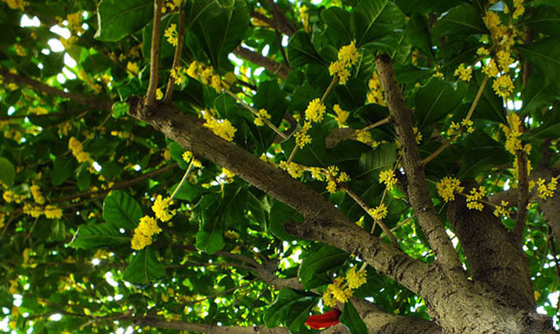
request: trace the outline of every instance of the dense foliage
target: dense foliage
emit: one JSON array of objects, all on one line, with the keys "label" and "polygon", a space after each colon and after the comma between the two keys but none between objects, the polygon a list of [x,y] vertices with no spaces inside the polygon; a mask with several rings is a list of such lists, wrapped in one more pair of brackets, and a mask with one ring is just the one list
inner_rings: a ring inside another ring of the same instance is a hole
[{"label": "dense foliage", "polygon": [[[285,327],[291,332],[316,332],[304,324],[309,315],[340,308],[342,323],[353,333],[377,332],[357,305],[367,299],[386,314],[433,319],[424,297],[390,268],[363,260],[368,257],[315,236],[287,232],[284,224],[323,224],[324,217],[301,204],[309,198],[290,197],[272,184],[276,174],[262,172],[259,164],[219,150],[230,142],[302,183],[336,206],[352,224],[380,238],[385,245],[430,265],[438,258],[447,267],[446,245],[453,247],[471,280],[478,279],[449,206],[464,201],[470,213],[498,217],[526,255],[534,296],[531,307],[557,320],[559,272],[556,237],[560,235],[560,207],[556,193],[559,126],[560,4],[551,0],[414,0],[335,0],[290,2],[283,0],[138,0],[1,0],[0,7],[0,188],[3,198],[0,204],[0,305],[5,333],[169,333],[178,331],[211,332],[224,325],[253,330],[252,326]],[[216,151],[197,152],[196,136],[184,134],[187,144],[167,138],[182,124],[147,121],[162,106],[171,106],[214,133],[205,139]],[[413,207],[417,184],[406,164],[416,163],[425,173],[427,207]],[[393,114],[400,93],[411,112],[413,128],[401,130]],[[423,210],[433,212],[450,238],[443,243],[417,215]],[[391,58],[399,86],[391,91],[379,66]],[[409,152],[419,149],[421,161],[410,162]],[[161,23],[155,13],[162,3]]]}]

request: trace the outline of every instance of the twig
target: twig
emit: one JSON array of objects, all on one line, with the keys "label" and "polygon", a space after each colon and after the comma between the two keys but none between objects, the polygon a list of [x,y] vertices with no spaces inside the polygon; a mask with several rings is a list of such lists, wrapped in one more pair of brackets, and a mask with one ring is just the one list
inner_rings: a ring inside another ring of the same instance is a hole
[{"label": "twig", "polygon": [[281,63],[275,61],[261,55],[260,53],[254,52],[248,49],[239,46],[233,50],[234,55],[244,59],[255,64],[264,67],[268,71],[272,73],[277,75],[283,79],[286,79],[291,69]]},{"label": "twig", "polygon": [[[421,164],[425,166],[426,165],[442,153],[446,148],[450,146],[452,142],[458,138],[461,134],[465,126],[461,125],[457,134],[450,141],[446,141],[435,151],[427,157],[421,161]],[[488,76],[485,76],[481,85],[465,119],[469,121],[480,99],[483,92],[485,86],[488,80]]]},{"label": "twig", "polygon": [[46,94],[50,96],[57,96],[62,98],[66,98],[81,104],[86,105],[93,109],[111,110],[111,102],[96,99],[92,99],[79,94],[67,92],[57,88],[52,87],[36,80],[28,78],[0,69],[0,76],[1,76],[10,81],[28,86],[32,89]]},{"label": "twig", "polygon": [[271,11],[274,19],[275,28],[289,36],[294,35],[297,30],[291,21],[289,21],[284,13],[280,7],[272,0],[266,0],[266,3],[271,7]]},{"label": "twig", "polygon": [[65,116],[78,115],[85,113],[91,112],[91,108],[87,110],[77,110],[67,111],[57,112],[45,114],[34,114],[22,115],[4,116],[0,116],[0,121],[6,121],[18,119],[28,118],[30,119],[45,118],[61,116]]},{"label": "twig", "polygon": [[529,195],[528,184],[527,157],[527,153],[523,151],[516,151],[517,161],[518,181],[517,216],[513,231],[513,238],[517,245],[521,246],[523,243],[523,234],[525,227],[527,216],[527,205],[529,201],[530,193]]},{"label": "twig", "polygon": [[[185,7],[181,6],[179,14],[179,21],[178,42],[175,51],[172,67],[174,69],[180,66],[182,50],[184,41],[185,33],[185,13],[184,8]],[[175,80],[173,76],[170,76],[169,79],[166,92],[165,94],[164,103],[169,103],[172,101],[172,97],[174,89]]]},{"label": "twig", "polygon": [[159,60],[161,45],[160,40],[161,12],[163,4],[163,0],[154,0],[154,14],[152,36],[151,52],[150,65],[150,75],[148,88],[146,98],[146,107],[150,108],[154,106],[156,102],[156,94],[158,82]]},{"label": "twig", "polygon": [[107,189],[103,189],[95,191],[84,192],[59,198],[52,201],[49,203],[58,203],[67,201],[79,198],[97,195],[107,193],[113,190],[126,188],[142,181],[173,169],[177,167],[177,163],[175,163],[153,171],[149,172],[131,180],[124,181],[117,183],[112,187]]}]

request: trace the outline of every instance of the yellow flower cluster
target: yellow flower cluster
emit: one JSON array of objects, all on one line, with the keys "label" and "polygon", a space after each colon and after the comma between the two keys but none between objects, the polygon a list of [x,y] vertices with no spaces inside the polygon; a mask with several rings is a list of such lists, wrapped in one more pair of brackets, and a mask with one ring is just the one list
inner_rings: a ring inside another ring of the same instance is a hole
[{"label": "yellow flower cluster", "polygon": [[181,4],[182,0],[166,0],[162,9],[162,13],[166,13],[167,11],[168,10],[173,11]]},{"label": "yellow flower cluster", "polygon": [[417,127],[413,127],[413,132],[415,136],[415,140],[418,145],[421,143],[423,137],[421,133]]},{"label": "yellow flower cluster", "polygon": [[29,2],[22,0],[1,0],[5,3],[12,9],[18,10],[17,9],[24,11],[26,6],[30,3]]},{"label": "yellow flower cluster", "polygon": [[367,282],[366,275],[367,274],[365,270],[361,271],[357,271],[356,268],[357,267],[353,267],[347,272],[346,276],[346,280],[350,289],[356,289],[358,288]]},{"label": "yellow flower cluster", "polygon": [[134,75],[138,74],[139,70],[139,67],[137,63],[135,62],[131,62],[129,61],[126,68],[130,75]]},{"label": "yellow flower cluster", "polygon": [[[182,156],[183,160],[188,163],[195,157],[191,151],[185,151]],[[200,168],[202,167],[202,163],[197,159],[194,159],[193,164],[194,167]]]},{"label": "yellow flower cluster", "polygon": [[193,61],[190,65],[186,72],[187,75],[193,78],[200,80],[200,82],[206,85],[210,85],[219,93],[226,89],[229,89],[229,86],[237,79],[233,73],[227,73],[223,81],[219,74],[215,73],[212,67],[207,67],[202,63]]},{"label": "yellow flower cluster", "polygon": [[521,122],[520,118],[518,114],[511,112],[507,117],[508,125],[500,124],[500,126],[504,132],[506,136],[506,140],[505,147],[507,151],[514,155],[515,155],[517,151],[523,150],[523,146],[520,137],[522,135],[521,130]]},{"label": "yellow flower cluster", "polygon": [[4,226],[5,219],[6,215],[2,213],[0,213],[0,228],[3,228]]},{"label": "yellow flower cluster", "polygon": [[[514,11],[512,15],[513,19],[516,19],[523,15],[525,11],[525,7],[523,5],[524,0],[514,0],[513,3],[514,7]],[[504,5],[504,13],[509,13],[509,9],[507,5]]]},{"label": "yellow flower cluster", "polygon": [[388,190],[391,190],[393,187],[397,182],[394,171],[390,169],[380,172],[379,177],[379,182],[385,184]]},{"label": "yellow flower cluster", "polygon": [[387,216],[388,212],[387,208],[384,203],[380,203],[380,205],[375,208],[368,210],[368,214],[375,220],[382,220]]},{"label": "yellow flower cluster", "polygon": [[486,195],[486,189],[482,186],[481,186],[477,189],[478,188],[473,188],[471,189],[470,194],[466,195],[467,205],[468,209],[474,209],[479,211],[483,211],[484,205],[479,201],[482,200]]},{"label": "yellow flower cluster", "polygon": [[72,14],[68,14],[66,20],[67,18],[68,25],[70,30],[74,33],[79,34],[83,34],[85,31],[81,24],[82,14],[79,10],[78,12]]},{"label": "yellow flower cluster", "polygon": [[513,92],[514,88],[515,88],[511,79],[509,75],[505,74],[504,74],[494,80],[492,87],[496,93],[498,95],[504,98],[506,98]]},{"label": "yellow flower cluster", "polygon": [[537,187],[538,193],[538,197],[544,199],[553,197],[555,192],[557,188],[557,178],[552,177],[548,185],[544,184],[547,182],[544,179],[540,178],[537,181],[538,189]]},{"label": "yellow flower cluster", "polygon": [[133,238],[131,242],[131,248],[136,250],[140,250],[152,243],[152,236],[158,234],[162,231],[157,224],[156,219],[148,216],[143,216],[140,220],[139,226],[135,229]]},{"label": "yellow flower cluster", "polygon": [[494,59],[490,59],[487,64],[485,64],[482,70],[482,72],[490,77],[496,78],[498,76],[499,72],[499,70]]},{"label": "yellow flower cluster", "polygon": [[178,42],[178,37],[177,26],[176,24],[172,24],[165,30],[164,37],[166,37],[168,42],[169,43],[173,46],[177,46]]},{"label": "yellow flower cluster", "polygon": [[38,218],[43,214],[49,219],[60,219],[62,216],[62,210],[54,205],[47,205],[46,207],[42,207],[37,205],[31,204],[25,204],[23,210],[24,214],[26,214],[34,218]]},{"label": "yellow flower cluster", "polygon": [[43,195],[40,190],[40,187],[36,185],[32,185],[30,188],[30,190],[32,194],[34,200],[37,204],[41,205],[45,203],[45,199]]},{"label": "yellow flower cluster", "polygon": [[329,166],[327,169],[326,176],[327,181],[328,179],[328,183],[326,188],[329,193],[335,193],[337,188],[338,184],[346,182],[348,182],[350,179],[347,173],[343,172],[339,172],[339,171],[338,167],[334,166]]},{"label": "yellow flower cluster", "polygon": [[340,104],[334,104],[333,109],[336,114],[334,117],[336,121],[339,128],[346,128],[345,122],[346,122],[349,116],[349,112],[342,109],[339,105]]},{"label": "yellow flower cluster", "polygon": [[503,216],[508,217],[510,217],[510,215],[508,211],[507,212],[507,207],[509,203],[509,202],[501,200],[501,205],[497,205],[494,211],[494,215],[497,217]]},{"label": "yellow flower cluster", "polygon": [[258,126],[262,126],[265,124],[265,120],[269,120],[271,117],[270,113],[269,115],[266,109],[261,109],[258,111],[258,115],[254,120],[254,124]]},{"label": "yellow flower cluster", "polygon": [[322,121],[324,113],[325,113],[326,109],[325,105],[319,100],[321,99],[316,98],[309,103],[306,110],[305,111],[306,120],[308,120],[312,122],[318,122]]},{"label": "yellow flower cluster", "polygon": [[294,134],[294,135],[296,142],[297,147],[302,148],[311,143],[312,142],[312,138],[311,137],[307,132],[310,130],[312,126],[310,121],[305,121],[301,129]]},{"label": "yellow flower cluster", "polygon": [[380,80],[378,75],[375,69],[372,75],[372,76],[368,82],[368,85],[370,90],[367,94],[367,102],[370,103],[378,104],[384,106],[385,106],[385,101],[383,97],[383,91],[382,89]]},{"label": "yellow flower cluster", "polygon": [[338,75],[339,83],[343,85],[346,84],[348,79],[350,75],[350,70],[352,66],[356,63],[359,57],[358,51],[355,45],[355,41],[353,41],[348,45],[344,46],[339,50],[338,55],[338,61],[332,62],[329,66],[329,71],[331,76]]},{"label": "yellow flower cluster", "polygon": [[223,120],[219,120],[209,115],[206,117],[206,121],[203,126],[208,128],[216,135],[228,141],[232,141],[235,135],[236,129],[227,119]]},{"label": "yellow flower cluster", "polygon": [[307,6],[303,5],[304,6],[300,6],[298,9],[300,20],[301,21],[305,32],[309,33],[311,29],[309,22],[309,15]]},{"label": "yellow flower cluster", "polygon": [[[323,301],[326,306],[331,307],[336,306],[337,301],[344,303],[346,303],[353,294],[353,290],[358,288],[367,282],[367,274],[365,270],[357,271],[356,267],[351,267],[346,274],[345,279],[341,277],[335,279],[333,283],[328,285],[326,290],[323,295]],[[346,283],[344,282],[346,279]]]},{"label": "yellow flower cluster", "polygon": [[169,206],[173,204],[173,201],[169,198],[164,198],[160,195],[158,195],[153,204],[152,209],[155,214],[156,218],[157,218],[163,222],[167,222],[167,221],[171,220],[176,213],[176,210],[169,210]]},{"label": "yellow flower cluster", "polygon": [[179,67],[172,68],[170,72],[170,75],[173,79],[175,84],[180,85],[181,85],[186,82],[187,77],[186,76],[187,72],[184,67],[179,66]]},{"label": "yellow flower cluster", "polygon": [[8,190],[3,193],[3,198],[6,202],[7,203],[12,203],[10,202],[18,203],[18,204],[22,202],[26,197],[27,196],[17,194],[10,190]]},{"label": "yellow flower cluster", "polygon": [[294,178],[298,178],[302,176],[304,171],[304,170],[303,166],[293,162],[289,162],[281,161],[279,165],[279,168],[283,170],[288,172],[290,176]]},{"label": "yellow flower cluster", "polygon": [[369,146],[376,147],[380,144],[375,140],[373,138],[370,132],[368,131],[361,130],[357,130],[356,133],[356,138],[358,141],[363,143]]},{"label": "yellow flower cluster", "polygon": [[92,163],[94,161],[90,158],[89,153],[88,153],[83,150],[83,146],[80,141],[78,141],[75,137],[71,137],[69,140],[69,148],[72,152],[73,156],[75,157],[77,161],[81,163],[86,162]]},{"label": "yellow flower cluster", "polygon": [[455,193],[460,193],[465,189],[461,185],[460,181],[458,179],[449,177],[445,177],[445,178],[439,181],[436,186],[437,186],[438,194],[442,197],[445,202],[454,201],[455,199]]},{"label": "yellow flower cluster", "polygon": [[473,123],[470,119],[469,119],[464,118],[461,122],[462,123],[457,123],[452,121],[450,126],[448,130],[447,129],[447,134],[450,138],[451,137],[458,135],[462,133],[462,129],[464,129],[469,133],[470,133],[474,132]]},{"label": "yellow flower cluster", "polygon": [[458,68],[455,70],[454,75],[459,77],[459,79],[469,82],[472,77],[472,67],[470,66],[466,67],[465,64],[460,64]]},{"label": "yellow flower cluster", "polygon": [[351,289],[347,287],[345,288],[343,284],[344,282],[343,278],[338,278],[334,280],[334,283],[328,285],[326,290],[323,294],[323,301],[326,306],[331,307],[336,306],[337,301],[344,303],[346,303],[353,293]]}]

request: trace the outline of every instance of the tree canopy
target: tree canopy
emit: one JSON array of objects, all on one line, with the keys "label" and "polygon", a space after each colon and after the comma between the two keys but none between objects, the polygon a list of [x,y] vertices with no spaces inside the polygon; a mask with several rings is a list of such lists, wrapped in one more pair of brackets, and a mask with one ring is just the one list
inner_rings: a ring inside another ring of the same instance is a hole
[{"label": "tree canopy", "polygon": [[558,315],[560,215],[558,141],[560,134],[560,2],[552,0],[304,0],[0,0],[0,218],[0,330],[12,333],[164,333],[189,332],[249,334],[315,333],[323,329],[331,333],[556,333]]}]

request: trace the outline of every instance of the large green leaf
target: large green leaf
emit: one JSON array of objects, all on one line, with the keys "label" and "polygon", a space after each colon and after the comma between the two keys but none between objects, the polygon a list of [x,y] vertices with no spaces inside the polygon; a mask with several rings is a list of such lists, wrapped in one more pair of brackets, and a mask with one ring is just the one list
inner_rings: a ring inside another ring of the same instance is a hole
[{"label": "large green leaf", "polygon": [[308,34],[302,31],[299,31],[291,37],[289,43],[288,48],[288,57],[291,68],[296,68],[304,65],[309,63],[313,63],[326,64],[326,63],[317,52],[312,44]]},{"label": "large green leaf", "polygon": [[[305,322],[309,314],[309,310],[315,303],[315,298],[309,294],[297,292],[288,288],[284,288],[279,293],[275,300],[264,313],[263,319],[267,328],[277,327],[281,324],[285,324],[289,327],[298,328]],[[300,325],[294,323],[295,318],[299,318]],[[305,313],[304,317],[300,316]]]},{"label": "large green leaf", "polygon": [[344,36],[347,41],[350,41],[354,39],[354,31],[352,27],[352,15],[347,11],[341,8],[333,6],[322,11],[321,16],[322,20],[335,32]]},{"label": "large green leaf", "polygon": [[114,42],[119,40],[127,35],[135,32],[142,28],[149,22],[153,15],[154,4],[152,0],[102,0],[99,4],[97,13],[99,25],[95,37],[102,41]]},{"label": "large green leaf", "polygon": [[103,206],[103,218],[108,222],[119,228],[132,229],[136,228],[140,219],[143,215],[140,205],[136,200],[123,191],[119,190],[120,191],[113,191],[106,196]]},{"label": "large green leaf", "polygon": [[460,179],[473,178],[480,173],[488,170],[492,167],[509,163],[511,159],[511,154],[506,151],[503,145],[502,145],[481,131],[477,131],[468,136],[464,145],[464,153],[461,159],[461,168],[457,175]]},{"label": "large green leaf", "polygon": [[81,225],[78,229],[71,242],[70,241],[70,246],[77,249],[94,249],[103,247],[114,246],[130,242],[131,238],[125,234],[121,233],[117,227],[109,223],[102,223],[104,224],[86,225]]},{"label": "large green leaf", "polygon": [[530,28],[536,32],[541,33],[548,35],[560,35],[560,15],[558,11],[554,8],[546,6],[540,6],[534,10],[534,12],[525,22]]},{"label": "large green leaf", "polygon": [[[266,109],[271,117],[270,122],[274,125],[278,127],[282,121],[283,117],[286,112],[288,105],[285,92],[282,90],[275,79],[270,81],[263,82],[259,85],[257,93],[253,98],[255,110]],[[254,134],[261,144],[261,148],[263,151],[267,149],[273,141],[276,135],[275,132],[266,126],[260,127],[255,127]]]},{"label": "large green leaf", "polygon": [[367,327],[354,307],[349,300],[345,305],[342,313],[340,317],[340,322],[346,326],[352,334],[368,334],[368,330]]},{"label": "large green leaf", "polygon": [[463,4],[452,9],[435,24],[432,29],[433,36],[439,37],[449,35],[455,35],[459,34],[463,35],[478,34],[484,34],[488,33],[483,21],[481,15],[474,6],[467,4]]},{"label": "large green leaf", "polygon": [[326,245],[323,245],[320,249],[312,253],[303,259],[302,263],[298,272],[298,275],[302,284],[308,289],[312,289],[324,284],[330,283],[330,279],[327,274],[328,271],[343,264],[348,257],[348,254],[334,247]]},{"label": "large green leaf", "polygon": [[560,82],[557,77],[560,77],[560,37],[550,37],[535,43],[518,45],[517,49],[522,55],[526,59],[537,69],[538,69],[545,83],[553,83],[560,87]]},{"label": "large green leaf", "polygon": [[1,157],[0,158],[0,182],[7,186],[8,187],[12,187],[14,182],[16,172],[15,168],[11,162],[5,158]]},{"label": "large green leaf", "polygon": [[419,49],[425,54],[432,57],[432,45],[428,22],[424,15],[417,14],[413,14],[407,23],[406,28],[406,32],[407,38],[411,45],[415,46]]},{"label": "large green leaf", "polygon": [[126,271],[123,276],[124,280],[134,284],[146,284],[154,281],[164,276],[165,276],[165,268],[156,258],[155,251],[150,248],[144,248],[144,249],[136,253],[133,257]]},{"label": "large green leaf", "polygon": [[62,184],[67,179],[72,176],[76,167],[76,160],[72,157],[62,157],[56,159],[54,163],[52,177],[51,181],[54,186],[58,186]]},{"label": "large green leaf", "polygon": [[285,204],[277,200],[272,206],[270,213],[270,220],[268,228],[268,231],[278,238],[282,240],[291,241],[296,239],[291,235],[285,231],[284,226],[286,221],[292,221],[300,223],[303,222],[303,218],[297,211]]},{"label": "large green leaf", "polygon": [[232,50],[242,42],[249,27],[249,8],[244,0],[234,0],[232,6],[222,7],[218,2],[211,0],[200,0],[194,2],[188,15],[188,21],[192,32],[211,61],[213,66],[217,69],[227,61],[227,57]]},{"label": "large green leaf", "polygon": [[359,47],[396,31],[404,26],[405,22],[405,17],[396,4],[387,0],[362,0],[355,8],[353,12],[354,16],[355,32],[356,46]]},{"label": "large green leaf", "polygon": [[[447,115],[457,106],[458,106],[467,90],[455,89],[451,84],[438,78],[432,78],[428,84],[421,88],[416,95],[415,100],[415,115],[417,120],[418,128],[420,129],[431,124]],[[463,84],[462,87],[467,88]]]}]

